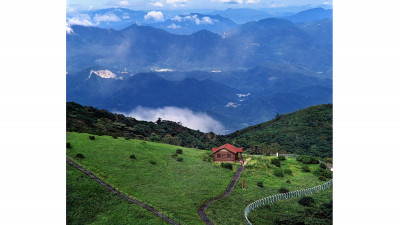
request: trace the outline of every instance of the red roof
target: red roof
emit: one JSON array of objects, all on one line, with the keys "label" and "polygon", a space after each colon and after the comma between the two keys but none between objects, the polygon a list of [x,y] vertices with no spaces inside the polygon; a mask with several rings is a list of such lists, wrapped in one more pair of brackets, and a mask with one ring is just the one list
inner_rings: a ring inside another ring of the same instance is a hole
[{"label": "red roof", "polygon": [[226,149],[234,153],[241,152],[243,152],[243,148],[239,148],[232,145],[228,143],[226,144],[225,144],[219,147],[213,148],[212,149],[212,153],[216,153],[215,152],[220,150],[222,149]]}]

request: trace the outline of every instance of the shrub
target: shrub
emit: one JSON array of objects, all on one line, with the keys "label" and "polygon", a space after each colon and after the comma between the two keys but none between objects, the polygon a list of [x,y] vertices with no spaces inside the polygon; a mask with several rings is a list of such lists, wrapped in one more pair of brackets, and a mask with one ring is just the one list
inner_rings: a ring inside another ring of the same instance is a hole
[{"label": "shrub", "polygon": [[279,193],[286,193],[290,192],[289,189],[285,188],[286,187],[282,187],[279,189]]},{"label": "shrub", "polygon": [[322,173],[322,176],[326,177],[326,178],[330,179],[334,176],[332,176],[332,172],[328,170],[324,170]]},{"label": "shrub", "polygon": [[262,182],[260,181],[261,182],[257,182],[257,186],[261,187],[262,189],[264,187]]},{"label": "shrub", "polygon": [[304,155],[300,155],[302,156],[298,156],[296,159],[296,160],[301,162],[305,164],[318,164],[319,162],[317,158],[312,156]]},{"label": "shrub", "polygon": [[280,167],[280,160],[277,158],[272,158],[271,161],[271,163],[278,167]]},{"label": "shrub", "polygon": [[177,154],[175,153],[171,155],[174,159],[175,158],[177,157]]},{"label": "shrub", "polygon": [[292,175],[292,171],[291,170],[287,168],[288,169],[284,169],[284,173],[288,175]]},{"label": "shrub", "polygon": [[83,154],[79,153],[75,155],[77,156],[75,157],[80,158],[85,158],[85,156]]},{"label": "shrub", "polygon": [[66,144],[66,148],[71,148],[71,145],[68,141]]},{"label": "shrub", "polygon": [[90,141],[91,140],[95,140],[95,136],[89,136]]},{"label": "shrub", "polygon": [[232,170],[233,167],[231,163],[221,163],[221,167],[226,168]]},{"label": "shrub", "polygon": [[182,162],[183,160],[183,158],[179,157],[177,159],[178,162]]},{"label": "shrub", "polygon": [[305,172],[311,172],[310,168],[308,166],[304,165],[303,167],[302,165],[302,170]]},{"label": "shrub", "polygon": [[176,149],[176,154],[183,154],[182,151],[182,149]]},{"label": "shrub", "polygon": [[203,157],[203,161],[208,162],[212,162],[213,160],[213,156],[212,152],[208,152],[206,153],[205,153]]},{"label": "shrub", "polygon": [[327,168],[325,164],[321,163],[320,162],[320,166],[319,164],[320,168],[325,169]]},{"label": "shrub", "polygon": [[118,139],[118,136],[117,135],[113,135],[111,136],[115,139]]},{"label": "shrub", "polygon": [[281,162],[282,161],[286,160],[285,156],[283,156],[279,155],[278,158]]},{"label": "shrub", "polygon": [[313,198],[308,196],[307,196],[300,198],[298,201],[299,204],[303,206],[310,206],[315,202]]},{"label": "shrub", "polygon": [[290,184],[292,182],[290,180],[286,180],[286,183]]},{"label": "shrub", "polygon": [[132,159],[136,159],[136,157],[133,153],[132,155],[130,155],[131,160]]},{"label": "shrub", "polygon": [[327,181],[327,178],[323,176],[321,176],[320,175],[319,180],[323,181]]},{"label": "shrub", "polygon": [[132,138],[130,137],[125,137],[125,140],[130,140]]},{"label": "shrub", "polygon": [[278,177],[284,177],[284,173],[282,169],[275,169],[274,171],[274,175]]},{"label": "shrub", "polygon": [[149,161],[151,163],[149,164],[156,165],[156,161],[153,160]]}]

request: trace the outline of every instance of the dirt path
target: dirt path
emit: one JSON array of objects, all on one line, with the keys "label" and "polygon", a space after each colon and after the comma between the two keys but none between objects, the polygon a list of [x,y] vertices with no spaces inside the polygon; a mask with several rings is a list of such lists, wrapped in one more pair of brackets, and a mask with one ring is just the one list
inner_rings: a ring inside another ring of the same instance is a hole
[{"label": "dirt path", "polygon": [[[229,185],[227,190],[223,196],[216,198],[210,201],[203,204],[198,212],[199,215],[202,219],[207,225],[212,225],[212,223],[208,218],[205,213],[206,208],[211,204],[216,201],[224,198],[230,195],[231,192],[240,176],[240,175],[244,168],[245,167],[241,166],[236,173],[232,181]],[[251,157],[245,160],[244,164],[245,166],[247,162],[251,160]]]},{"label": "dirt path", "polygon": [[68,159],[66,159],[66,162],[81,171],[100,184],[105,187],[109,190],[114,193],[118,196],[132,203],[140,206],[155,214],[156,216],[160,217],[166,221],[172,224],[178,225],[179,224],[175,221],[167,217],[159,212],[155,210],[149,206],[139,202],[124,195],[110,186],[103,181],[98,178],[94,175],[75,163]]}]

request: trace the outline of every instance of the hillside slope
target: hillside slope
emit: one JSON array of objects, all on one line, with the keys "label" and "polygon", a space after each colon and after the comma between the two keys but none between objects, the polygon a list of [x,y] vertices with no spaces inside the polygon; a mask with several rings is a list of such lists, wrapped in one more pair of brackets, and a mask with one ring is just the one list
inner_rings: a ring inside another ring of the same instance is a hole
[{"label": "hillside slope", "polygon": [[234,145],[243,147],[254,153],[263,153],[288,152],[299,154],[310,155],[322,157],[332,157],[332,104],[325,104],[310,107],[298,111],[283,115],[278,115],[273,120],[243,129],[226,136]]}]

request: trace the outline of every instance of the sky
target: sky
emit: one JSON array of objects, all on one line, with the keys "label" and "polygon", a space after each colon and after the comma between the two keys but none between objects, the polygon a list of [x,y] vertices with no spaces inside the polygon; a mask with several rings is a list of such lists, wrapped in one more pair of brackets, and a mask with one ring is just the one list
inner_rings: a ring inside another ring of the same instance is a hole
[{"label": "sky", "polygon": [[118,7],[127,8],[135,10],[170,10],[193,9],[221,9],[221,10],[229,8],[253,8],[257,9],[264,8],[283,8],[293,6],[305,6],[303,5],[317,6],[324,5],[330,7],[332,6],[332,0],[67,0],[67,10],[87,10]]}]

